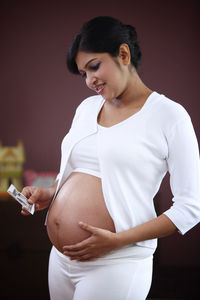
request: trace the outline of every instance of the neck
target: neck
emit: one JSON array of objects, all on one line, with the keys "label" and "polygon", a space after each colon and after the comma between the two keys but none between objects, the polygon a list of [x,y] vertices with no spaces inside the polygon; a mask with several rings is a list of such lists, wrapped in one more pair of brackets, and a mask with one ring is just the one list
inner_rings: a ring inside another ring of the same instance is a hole
[{"label": "neck", "polygon": [[137,107],[142,106],[145,102],[146,100],[152,92],[152,90],[150,89],[143,83],[138,74],[136,71],[133,71],[129,77],[126,88],[122,94],[116,99],[115,98],[112,102],[119,105],[120,106],[127,106],[129,105]]}]

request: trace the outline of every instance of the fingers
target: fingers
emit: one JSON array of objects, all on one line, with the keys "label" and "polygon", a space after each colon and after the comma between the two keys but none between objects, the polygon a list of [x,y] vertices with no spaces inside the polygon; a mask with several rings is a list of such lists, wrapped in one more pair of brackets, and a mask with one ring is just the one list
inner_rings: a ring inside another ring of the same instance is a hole
[{"label": "fingers", "polygon": [[80,228],[93,234],[97,233],[98,228],[90,225],[83,222],[79,222],[79,224]]},{"label": "fingers", "polygon": [[39,191],[37,190],[36,189],[30,197],[29,196],[28,203],[30,204],[34,204],[38,201],[39,197]]},{"label": "fingers", "polygon": [[71,260],[86,261],[96,258],[97,258],[109,252],[114,249],[112,241],[113,240],[112,233],[106,230],[96,227],[87,224],[82,222],[79,222],[79,226],[83,229],[91,233],[90,237],[76,244],[72,245],[68,245],[63,247],[63,254],[69,257]]},{"label": "fingers", "polygon": [[95,258],[90,254],[85,254],[87,255],[84,255],[80,257],[70,258],[70,260],[76,260],[82,262],[90,261],[95,259],[99,257],[96,256]]},{"label": "fingers", "polygon": [[22,206],[21,213],[23,216],[27,216],[31,214],[23,207]]},{"label": "fingers", "polygon": [[39,197],[39,189],[38,189],[33,186],[26,186],[28,187],[24,187],[22,191],[22,194],[28,199],[28,203],[31,204],[32,204],[36,203]]},{"label": "fingers", "polygon": [[81,257],[87,254],[88,254],[88,249],[82,249],[84,250],[76,251],[69,251],[71,250],[67,251],[64,251],[63,254],[70,257],[71,258],[77,259],[76,258],[81,256]]},{"label": "fingers", "polygon": [[[92,237],[91,235],[90,237],[76,244],[72,245],[65,246],[63,247],[63,251],[78,251],[83,249],[84,248],[89,247]],[[98,232],[98,228],[92,226],[82,222],[79,222],[79,226],[83,229],[93,234],[93,235],[97,233]]]},{"label": "fingers", "polygon": [[[32,215],[23,207],[22,206],[21,213],[24,217],[25,216]],[[37,204],[35,204],[35,211],[38,211],[39,209],[39,205]]]},{"label": "fingers", "polygon": [[[90,254],[85,254],[87,255],[83,255],[83,256],[76,259],[77,260],[81,262],[89,261],[94,260],[94,256],[93,258]],[[95,260],[97,257],[96,255]]]},{"label": "fingers", "polygon": [[32,187],[31,186],[27,186],[23,188],[21,193],[27,198],[29,198],[32,194],[33,190],[32,192]]},{"label": "fingers", "polygon": [[63,246],[63,251],[78,251],[82,250],[87,247],[89,246],[90,242],[91,237],[90,239],[90,237],[81,242],[73,245]]},{"label": "fingers", "polygon": [[[64,246],[63,248],[64,252],[62,253],[70,258],[70,260],[76,260],[80,261],[80,260],[84,259],[84,257],[90,258],[89,257],[91,256],[88,253],[89,249],[88,248],[80,249],[83,247],[81,246],[77,244],[78,245],[72,246]],[[69,248],[71,249],[66,249]]]},{"label": "fingers", "polygon": [[63,249],[63,254],[69,257],[70,259],[71,260],[84,261],[93,259],[96,251],[94,253],[93,249],[94,247],[93,238],[92,236],[87,239],[81,242],[74,245],[64,246]]},{"label": "fingers", "polygon": [[62,253],[70,258],[70,260],[85,261],[91,260],[98,257],[98,255],[93,253],[90,248],[88,248],[78,251],[65,251]]}]

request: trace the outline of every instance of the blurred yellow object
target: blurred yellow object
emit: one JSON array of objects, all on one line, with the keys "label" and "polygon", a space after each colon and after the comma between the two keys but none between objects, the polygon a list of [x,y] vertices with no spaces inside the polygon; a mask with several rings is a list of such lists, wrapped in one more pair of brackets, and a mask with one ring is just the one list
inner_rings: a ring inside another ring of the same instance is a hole
[{"label": "blurred yellow object", "polygon": [[23,170],[23,164],[25,160],[25,154],[24,147],[22,141],[18,141],[18,145],[14,147],[10,146],[2,146],[2,142],[0,140],[0,196],[5,194],[6,193],[8,188],[11,183],[19,190],[21,191],[21,190],[23,186],[22,182]]}]

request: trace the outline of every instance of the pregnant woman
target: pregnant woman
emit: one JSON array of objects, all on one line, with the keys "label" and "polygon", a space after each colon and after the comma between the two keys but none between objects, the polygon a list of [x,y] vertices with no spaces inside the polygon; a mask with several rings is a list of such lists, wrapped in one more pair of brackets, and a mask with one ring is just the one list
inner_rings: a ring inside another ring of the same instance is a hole
[{"label": "pregnant woman", "polygon": [[[50,205],[46,221],[48,235],[53,245],[50,256],[49,267],[49,288],[51,300],[145,300],[151,287],[153,255],[157,245],[157,239],[178,232],[184,234],[200,221],[200,167],[197,141],[189,115],[181,105],[150,89],[143,83],[137,72],[141,57],[141,53],[138,43],[135,28],[110,17],[97,17],[85,23],[75,38],[68,52],[67,62],[68,68],[72,73],[82,75],[88,88],[92,89],[98,95],[87,98],[78,106],[70,129],[62,143],[61,167],[54,186],[47,189],[35,187],[24,187],[23,194],[29,199],[29,203],[35,203],[37,211],[43,209]],[[168,171],[170,175],[170,184],[173,197],[173,205],[159,216],[156,216],[153,199],[158,191],[163,178]],[[28,215],[24,208],[21,214]]]}]

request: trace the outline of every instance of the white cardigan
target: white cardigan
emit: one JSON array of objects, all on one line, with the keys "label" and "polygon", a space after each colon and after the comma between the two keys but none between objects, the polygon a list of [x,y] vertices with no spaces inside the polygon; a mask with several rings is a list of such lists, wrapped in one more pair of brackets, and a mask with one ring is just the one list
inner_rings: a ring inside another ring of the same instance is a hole
[{"label": "white cardigan", "polygon": [[[181,105],[154,91],[149,97],[140,111],[118,124],[105,128],[98,133],[98,154],[102,183],[102,187],[106,205],[115,225],[117,233],[131,228],[148,221],[156,217],[153,200],[167,171],[170,173],[170,184],[173,195],[173,204],[165,213],[178,228],[179,232],[183,234],[197,224],[200,220],[200,165],[197,141],[189,115]],[[101,96],[93,96],[84,100],[78,107],[70,130],[63,140],[60,172],[58,176],[58,185],[54,198],[62,185],[73,170],[71,168],[68,162],[69,157],[74,145],[86,136],[96,133],[98,129],[97,122],[97,117],[105,101]],[[136,243],[138,245],[155,249],[157,240],[153,239]]]}]

